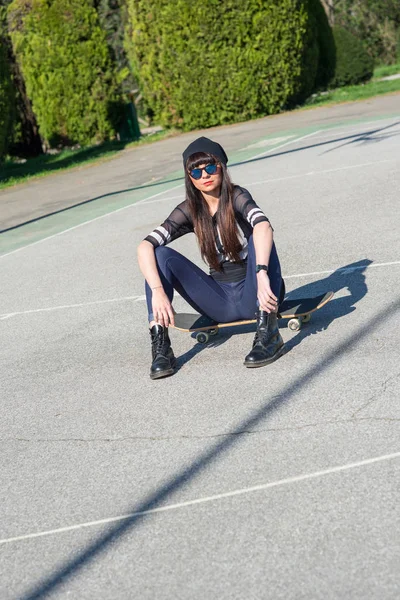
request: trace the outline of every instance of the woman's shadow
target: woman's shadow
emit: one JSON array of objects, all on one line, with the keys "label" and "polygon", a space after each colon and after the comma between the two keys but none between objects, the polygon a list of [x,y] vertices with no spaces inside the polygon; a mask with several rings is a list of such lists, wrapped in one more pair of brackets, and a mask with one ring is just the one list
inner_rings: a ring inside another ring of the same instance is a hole
[{"label": "woman's shadow", "polygon": [[[368,290],[365,279],[365,270],[374,261],[367,259],[363,259],[339,268],[328,276],[292,290],[286,294],[285,299],[295,299],[311,298],[330,291],[334,292],[335,296],[330,302],[313,314],[310,322],[303,325],[299,332],[285,343],[287,353],[291,351],[307,337],[326,330],[335,319],[345,316],[356,310],[355,306],[366,294]],[[255,331],[256,324],[237,326],[221,329],[216,337],[210,337],[210,341],[206,344],[197,343],[188,351],[177,358],[177,364],[178,370],[204,349],[219,346],[226,342],[234,335]],[[287,327],[288,320],[279,320],[279,328]],[[342,290],[342,294],[338,298],[338,295]],[[191,334],[194,339],[195,334]]]}]

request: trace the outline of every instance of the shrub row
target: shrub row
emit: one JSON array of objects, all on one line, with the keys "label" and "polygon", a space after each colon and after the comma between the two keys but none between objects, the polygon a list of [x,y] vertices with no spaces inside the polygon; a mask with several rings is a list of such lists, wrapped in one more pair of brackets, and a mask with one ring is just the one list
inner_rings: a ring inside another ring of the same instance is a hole
[{"label": "shrub row", "polygon": [[7,141],[11,123],[14,103],[13,94],[13,88],[8,63],[6,46],[0,29],[0,161],[6,151]]},{"label": "shrub row", "polygon": [[99,26],[97,13],[91,0],[14,0],[8,9],[10,34],[15,54],[23,74],[28,94],[38,121],[41,137],[49,147],[62,143],[78,143],[86,145],[102,141],[113,135],[116,127],[119,110],[118,88],[104,32]]},{"label": "shrub row", "polygon": [[374,64],[373,59],[369,56],[360,40],[342,27],[334,27],[333,31],[336,49],[336,62],[335,71],[329,85],[333,88],[364,82],[370,79],[373,73]]},{"label": "shrub row", "polygon": [[[195,6],[184,0],[127,0],[128,20],[126,47],[146,104],[155,121],[186,130],[234,122],[274,113],[301,102],[315,90],[365,81],[372,75],[372,63],[359,41],[340,27],[331,30],[320,0],[223,0],[205,0]],[[115,65],[110,55],[104,23],[110,2],[106,0],[95,3],[91,0],[13,0],[9,8],[9,28],[14,50],[46,146],[78,142],[84,146],[113,136],[122,112]],[[5,147],[6,132],[9,127],[12,90],[4,50],[0,45],[0,157]],[[113,34],[121,36],[120,23],[113,23]],[[121,53],[119,40],[114,55]],[[117,0],[118,10],[124,0]]]},{"label": "shrub row", "polygon": [[156,121],[186,130],[234,122],[280,111],[284,107],[306,98],[315,87],[320,57],[316,19],[327,19],[322,10],[315,16],[316,0],[301,2],[294,0],[223,0],[205,0],[194,5],[184,0],[127,0],[131,27],[128,40],[128,51],[143,94],[154,115]]}]

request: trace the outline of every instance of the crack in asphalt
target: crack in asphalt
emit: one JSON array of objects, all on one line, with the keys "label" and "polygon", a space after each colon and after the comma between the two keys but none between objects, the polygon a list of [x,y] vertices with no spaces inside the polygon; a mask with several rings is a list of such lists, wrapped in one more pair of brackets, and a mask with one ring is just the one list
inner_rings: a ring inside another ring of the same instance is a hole
[{"label": "crack in asphalt", "polygon": [[357,418],[322,421],[315,423],[309,423],[293,427],[272,428],[256,430],[245,430],[237,432],[231,432],[209,435],[191,435],[169,436],[128,436],[117,438],[41,438],[33,439],[17,437],[18,438],[6,438],[0,439],[0,443],[11,442],[45,443],[76,442],[90,443],[95,442],[114,442],[137,441],[157,441],[205,439],[209,439],[233,436],[250,435],[257,435],[272,432],[297,431],[309,428],[333,424],[360,423],[368,421],[400,422],[400,418],[382,417],[363,417]]},{"label": "crack in asphalt", "polygon": [[363,410],[372,404],[380,397],[386,393],[388,385],[391,381],[395,380],[400,377],[400,372],[389,377],[384,381],[380,384],[380,389],[369,398],[367,402],[357,409],[351,416],[354,417]]}]

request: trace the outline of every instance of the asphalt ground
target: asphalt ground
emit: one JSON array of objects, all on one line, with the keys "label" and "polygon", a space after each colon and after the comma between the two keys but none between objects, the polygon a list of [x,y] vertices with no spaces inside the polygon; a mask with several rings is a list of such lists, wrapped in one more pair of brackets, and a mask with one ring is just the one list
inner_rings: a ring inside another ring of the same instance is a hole
[{"label": "asphalt ground", "polygon": [[[149,380],[150,350],[142,279],[135,258],[137,244],[184,196],[178,173],[156,189],[127,191],[112,207],[103,199],[5,232],[1,248],[0,356],[2,373],[0,539],[0,599],[32,598],[127,599],[398,599],[400,591],[399,424],[400,212],[399,208],[400,114],[389,117],[258,137],[230,155],[232,179],[249,190],[271,220],[289,294],[305,296],[333,290],[336,297],[296,334],[280,323],[288,353],[266,368],[247,370],[241,364],[252,343],[254,327],[223,330],[204,347],[186,333],[170,332],[180,368],[172,378],[156,381]],[[193,235],[183,237],[172,245],[201,265]],[[177,297],[175,308],[182,311],[185,302]]]}]

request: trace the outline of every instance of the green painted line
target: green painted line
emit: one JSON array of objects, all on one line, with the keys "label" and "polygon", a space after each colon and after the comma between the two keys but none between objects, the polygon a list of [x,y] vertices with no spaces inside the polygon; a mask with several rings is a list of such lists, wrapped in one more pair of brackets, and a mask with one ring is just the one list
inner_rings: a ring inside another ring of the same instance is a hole
[{"label": "green painted line", "polygon": [[163,194],[174,188],[180,182],[167,180],[159,185],[156,192],[144,194],[142,189],[126,193],[107,194],[105,198],[100,198],[94,201],[64,210],[58,213],[35,221],[4,233],[0,236],[0,256],[27,246],[90,222],[96,219],[116,212],[120,210],[133,205],[142,200],[149,199],[155,196]]},{"label": "green painted line", "polygon": [[[131,192],[117,192],[113,194],[109,193],[95,200],[84,203],[79,206],[66,208],[58,213],[27,224],[2,234],[0,238],[0,256],[4,255],[90,222],[96,219],[136,204],[141,201],[150,200],[169,191],[180,184],[179,179],[181,178],[183,184],[183,174],[181,170],[170,174],[165,181],[157,182],[156,186],[152,187],[152,193],[148,194],[148,189],[144,186]],[[315,125],[275,132],[267,136],[257,138],[242,149],[230,153],[230,165],[235,166],[250,161],[259,154],[266,153],[272,156],[274,151],[289,143],[294,143],[301,138],[318,131],[334,130],[343,127],[400,118],[399,114],[386,114],[373,117],[352,119],[321,125]]]}]

